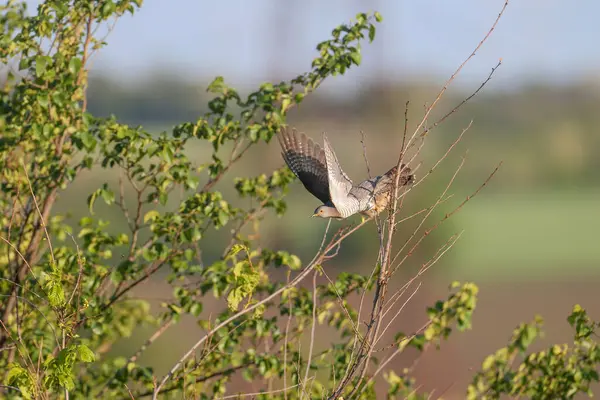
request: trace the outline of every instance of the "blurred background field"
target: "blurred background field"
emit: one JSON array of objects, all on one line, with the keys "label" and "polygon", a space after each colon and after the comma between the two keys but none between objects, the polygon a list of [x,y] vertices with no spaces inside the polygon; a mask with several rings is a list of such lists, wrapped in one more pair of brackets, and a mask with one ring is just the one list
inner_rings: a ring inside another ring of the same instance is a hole
[{"label": "blurred background field", "polygon": [[[430,352],[416,370],[425,390],[445,391],[448,398],[461,398],[468,378],[487,354],[504,345],[515,326],[539,313],[546,319],[546,343],[567,341],[569,330],[565,318],[574,303],[581,303],[595,319],[600,317],[600,155],[600,52],[597,48],[598,29],[595,21],[600,4],[582,0],[577,6],[557,1],[511,2],[492,37],[452,85],[430,121],[438,119],[480,86],[501,57],[504,62],[481,93],[429,135],[422,154],[412,164],[422,163],[417,174],[424,175],[472,119],[473,124],[455,150],[431,177],[407,196],[403,216],[432,204],[443,189],[468,149],[467,162],[449,192],[454,195],[433,214],[426,226],[432,225],[478,187],[501,160],[505,163],[487,187],[429,238],[394,284],[399,284],[453,234],[463,232],[455,247],[424,276],[422,288],[398,322],[398,328],[408,332],[425,321],[425,306],[444,296],[451,280],[472,280],[480,286],[480,303],[474,317],[474,331],[455,335],[437,352]],[[96,57],[88,92],[90,112],[101,116],[116,115],[120,121],[160,133],[181,122],[192,121],[208,110],[205,88],[216,74],[246,94],[263,82],[289,79],[309,68],[318,42],[327,39],[331,29],[362,11],[379,10],[384,18],[374,43],[363,45],[363,66],[325,84],[289,115],[288,122],[320,142],[322,132],[327,132],[348,175],[361,180],[367,173],[363,158],[360,132],[364,131],[372,173],[382,173],[395,163],[402,138],[405,103],[409,101],[409,133],[421,119],[425,104],[431,102],[445,81],[484,36],[505,1],[433,0],[415,2],[373,1],[290,2],[229,0],[218,2],[176,1],[148,1],[133,18],[123,18],[107,38],[109,45]],[[268,216],[260,232],[263,244],[291,251],[307,261],[318,247],[326,222],[309,218],[318,203],[297,182],[289,193],[289,212],[282,218]],[[369,226],[341,247],[340,256],[325,266],[331,276],[342,270],[370,272],[378,244],[374,226]],[[217,188],[230,196],[234,176],[263,174],[283,164],[276,141],[253,150]],[[115,187],[119,175],[98,169],[62,194],[58,208],[71,213],[74,222],[87,212],[86,195],[106,181]],[[164,337],[144,356],[146,360],[164,360],[164,370],[196,339],[194,321],[186,321]],[[156,279],[138,290],[138,296],[151,299],[155,306],[170,295],[167,287]],[[207,263],[217,257],[224,232],[217,232],[200,242]],[[135,337],[114,351],[127,356],[146,339],[146,331],[142,328]],[[190,156],[199,167],[210,152],[199,143],[189,147]],[[120,230],[116,209],[99,209]],[[400,228],[399,239],[410,234],[414,221]],[[330,345],[325,337],[320,346]]]}]

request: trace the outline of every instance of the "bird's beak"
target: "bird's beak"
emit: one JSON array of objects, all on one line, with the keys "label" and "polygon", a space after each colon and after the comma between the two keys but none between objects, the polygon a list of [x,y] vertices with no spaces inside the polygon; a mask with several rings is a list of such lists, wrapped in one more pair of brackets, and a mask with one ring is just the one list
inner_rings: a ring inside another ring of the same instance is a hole
[{"label": "bird's beak", "polygon": [[319,215],[316,213],[311,216],[312,217],[316,217]]}]

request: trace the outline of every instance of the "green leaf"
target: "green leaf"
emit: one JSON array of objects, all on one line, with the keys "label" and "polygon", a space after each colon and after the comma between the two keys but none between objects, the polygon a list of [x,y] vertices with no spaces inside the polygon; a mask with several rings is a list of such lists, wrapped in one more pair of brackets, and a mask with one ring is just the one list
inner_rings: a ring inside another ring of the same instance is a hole
[{"label": "green leaf", "polygon": [[82,64],[82,62],[80,58],[74,57],[69,61],[69,71],[74,75],[78,74],[81,68]]},{"label": "green leaf", "polygon": [[209,85],[207,88],[207,91],[215,93],[220,92],[224,86],[224,80],[223,76],[217,76]]},{"label": "green leaf", "polygon": [[93,207],[97,198],[98,194],[99,196],[99,192],[100,191],[96,190],[89,196],[88,197],[87,201],[90,214],[94,215]]},{"label": "green leaf", "polygon": [[34,379],[29,372],[29,371],[17,364],[14,363],[9,365],[8,373],[5,378],[6,385],[15,386],[20,390],[20,394],[26,399],[31,399],[33,398],[32,394],[35,392],[35,388]]},{"label": "green leaf", "polygon": [[375,25],[370,25],[369,28],[369,39],[371,43],[374,40],[376,32],[376,29]]},{"label": "green leaf", "polygon": [[165,192],[161,192],[159,195],[158,200],[159,198],[159,203],[164,206],[167,203],[168,199],[168,194]]},{"label": "green leaf", "polygon": [[291,100],[289,97],[287,97],[283,99],[281,109],[283,110],[281,111],[286,111],[290,106],[292,101]]},{"label": "green leaf", "polygon": [[229,219],[229,215],[224,211],[219,211],[218,214],[218,224],[215,226],[217,227],[226,225]]},{"label": "green leaf", "polygon": [[248,250],[248,249],[245,245],[241,244],[234,244],[231,249],[229,253],[229,256],[232,257],[234,256],[242,250],[247,252]]},{"label": "green leaf", "polygon": [[286,264],[289,266],[291,270],[296,270],[300,268],[301,266],[301,260],[295,255],[290,255],[286,260]]},{"label": "green leaf", "polygon": [[87,363],[93,362],[95,360],[95,356],[94,353],[85,345],[81,344],[77,346],[77,351],[79,359],[80,360]]},{"label": "green leaf", "polygon": [[88,207],[90,214],[94,214],[93,208],[96,200],[97,200],[98,196],[102,197],[106,204],[110,205],[114,202],[115,196],[113,192],[109,189],[106,183],[101,187],[103,188],[98,189],[91,194],[87,199]]},{"label": "green leaf", "polygon": [[144,223],[147,223],[149,221],[153,221],[160,216],[160,213],[158,211],[154,210],[150,210],[144,215],[143,219]]},{"label": "green leaf", "polygon": [[240,302],[246,297],[250,298],[259,282],[260,278],[260,274],[252,266],[249,259],[248,260],[242,261],[235,264],[233,270],[234,281],[235,287],[228,293],[227,301],[229,309],[233,311],[237,310]]},{"label": "green leaf", "polygon": [[115,12],[116,8],[116,6],[112,0],[105,0],[105,2],[103,6],[102,5],[101,13],[102,17],[106,18],[110,16]]},{"label": "green leaf", "polygon": [[37,56],[35,60],[35,66],[36,76],[40,78],[45,74],[48,62],[51,61],[50,57],[46,56]]},{"label": "green leaf", "polygon": [[19,70],[24,70],[28,68],[29,68],[31,61],[29,58],[24,57],[20,59],[19,66]]},{"label": "green leaf", "polygon": [[107,205],[113,204],[115,197],[114,193],[110,190],[106,188],[101,190],[101,195]]},{"label": "green leaf", "polygon": [[237,311],[239,304],[243,299],[244,295],[243,290],[240,288],[233,288],[229,293],[227,297],[227,302],[229,309],[233,311]]},{"label": "green leaf", "polygon": [[44,108],[47,108],[49,103],[49,99],[47,94],[41,94],[37,97],[37,101],[40,106]]},{"label": "green leaf", "polygon": [[[283,214],[287,186],[297,178],[288,168],[235,181],[235,191],[229,190],[226,173],[249,144],[271,141],[285,120],[287,110],[303,101],[326,80],[360,62],[360,41],[373,37],[372,18],[363,13],[357,15],[358,22],[339,26],[321,43],[313,69],[287,82],[267,82],[243,98],[219,76],[207,88],[214,93],[205,114],[194,117],[196,121],[179,124],[169,132],[156,133],[117,122],[122,116],[96,117],[82,109],[86,83],[76,79],[86,66],[83,61],[87,22],[103,31],[142,0],[111,0],[85,1],[49,0],[28,11],[18,0],[1,7],[0,59],[18,60],[34,79],[18,79],[9,75],[2,99],[0,121],[4,166],[2,184],[6,195],[0,199],[0,226],[9,222],[11,204],[21,207],[18,197],[27,194],[26,178],[11,163],[21,157],[30,168],[33,187],[43,197],[54,187],[67,188],[73,180],[86,182],[87,176],[78,172],[98,165],[98,173],[125,172],[126,199],[138,202],[128,217],[145,221],[139,232],[118,233],[128,225],[119,209],[106,210],[107,222],[84,216],[76,243],[69,240],[68,220],[48,223],[49,234],[57,239],[52,264],[47,250],[32,267],[42,286],[36,289],[33,274],[21,294],[33,303],[12,313],[24,312],[16,354],[34,355],[33,359],[19,358],[20,369],[4,363],[5,375],[22,393],[6,391],[11,397],[64,397],[68,388],[70,398],[104,397],[127,398],[127,382],[140,394],[153,386],[154,371],[122,357],[95,359],[95,353],[112,348],[144,324],[201,315],[204,296],[211,294],[228,301],[225,310],[212,308],[207,318],[208,330],[231,316],[231,310],[253,305],[276,291],[283,279],[274,268],[282,265],[288,271],[301,268],[301,259],[287,252],[264,249],[258,235],[263,213]],[[292,366],[306,363],[296,345],[312,312],[311,292],[303,287],[287,293],[294,306],[268,302],[213,334],[211,360],[188,371],[195,379],[231,366],[253,365],[240,372],[250,378],[281,378],[284,366],[276,346],[282,344],[281,316],[291,314],[288,373],[295,384],[301,379]],[[319,307],[319,320],[330,325],[345,341],[357,312],[347,303],[347,295],[366,286],[367,277],[332,284]],[[164,278],[175,290],[176,300],[154,316],[147,303],[136,300],[138,282]],[[349,361],[346,343],[340,342],[310,366],[317,377],[331,366],[338,383]],[[202,384],[200,397],[214,398],[231,391],[229,372]],[[114,179],[110,185],[95,186],[86,194],[91,215],[98,199],[108,205],[115,204]],[[14,225],[26,234],[17,240],[26,248],[31,230],[16,212]],[[308,395],[320,399],[330,387],[329,381],[314,382]],[[193,388],[180,380],[172,386],[174,398],[192,394]],[[89,43],[92,52],[104,45],[100,34]],[[220,255],[231,238],[236,244],[224,258]],[[60,339],[54,345],[53,334],[69,338],[66,348]],[[208,178],[216,178],[203,189],[195,189]],[[258,338],[273,346],[270,350],[258,345]],[[234,231],[214,232],[229,223]],[[213,183],[223,187],[223,196],[212,187]],[[1,287],[10,290],[11,282],[0,282]],[[206,168],[199,174],[195,166],[201,164]],[[339,304],[331,298],[341,292]],[[74,302],[65,307],[72,292]],[[366,385],[365,395],[371,394],[371,387]],[[55,208],[51,215],[62,215]],[[133,248],[122,248],[129,242]]]},{"label": "green leaf", "polygon": [[56,308],[64,306],[65,302],[66,302],[65,297],[64,289],[62,283],[60,279],[60,273],[53,273],[48,275],[48,280],[45,282],[44,287],[51,305]]}]

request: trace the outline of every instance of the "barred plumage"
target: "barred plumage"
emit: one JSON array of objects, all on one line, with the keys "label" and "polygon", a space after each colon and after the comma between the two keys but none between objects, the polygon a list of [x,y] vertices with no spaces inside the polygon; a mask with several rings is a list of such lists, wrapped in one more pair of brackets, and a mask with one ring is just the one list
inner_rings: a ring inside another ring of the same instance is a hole
[{"label": "barred plumage", "polygon": [[[328,140],[324,134],[324,150],[304,134],[299,134],[294,130],[283,127],[278,137],[283,151],[282,155],[288,166],[300,180],[308,191],[324,203],[315,210],[314,216],[340,218],[345,218],[359,212],[370,217],[377,215],[388,206],[397,168],[393,167],[383,175],[366,180],[355,186],[352,181],[342,169]],[[404,186],[414,182],[414,177],[410,169],[403,164],[398,186]]]},{"label": "barred plumage", "polygon": [[303,133],[298,135],[295,130],[290,130],[284,127],[278,136],[279,141],[283,150],[282,155],[288,166],[303,184],[308,191],[324,203],[330,202],[330,199],[325,156],[324,152],[319,145],[315,143]]}]

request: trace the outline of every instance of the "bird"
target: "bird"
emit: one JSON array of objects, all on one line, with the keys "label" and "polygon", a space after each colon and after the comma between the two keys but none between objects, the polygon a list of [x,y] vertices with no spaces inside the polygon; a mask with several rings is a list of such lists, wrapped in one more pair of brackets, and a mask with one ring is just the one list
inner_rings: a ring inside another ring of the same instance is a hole
[{"label": "bird", "polygon": [[[384,174],[363,181],[356,186],[341,168],[334,151],[325,134],[323,134],[324,144],[323,148],[303,133],[299,133],[294,129],[283,126],[277,136],[282,149],[282,157],[290,169],[294,173],[309,192],[323,203],[314,210],[313,217],[344,219],[359,212],[364,217],[372,218],[379,214],[388,206],[398,168],[394,166]],[[414,183],[414,175],[409,167],[402,163],[398,187],[406,186]]]}]

